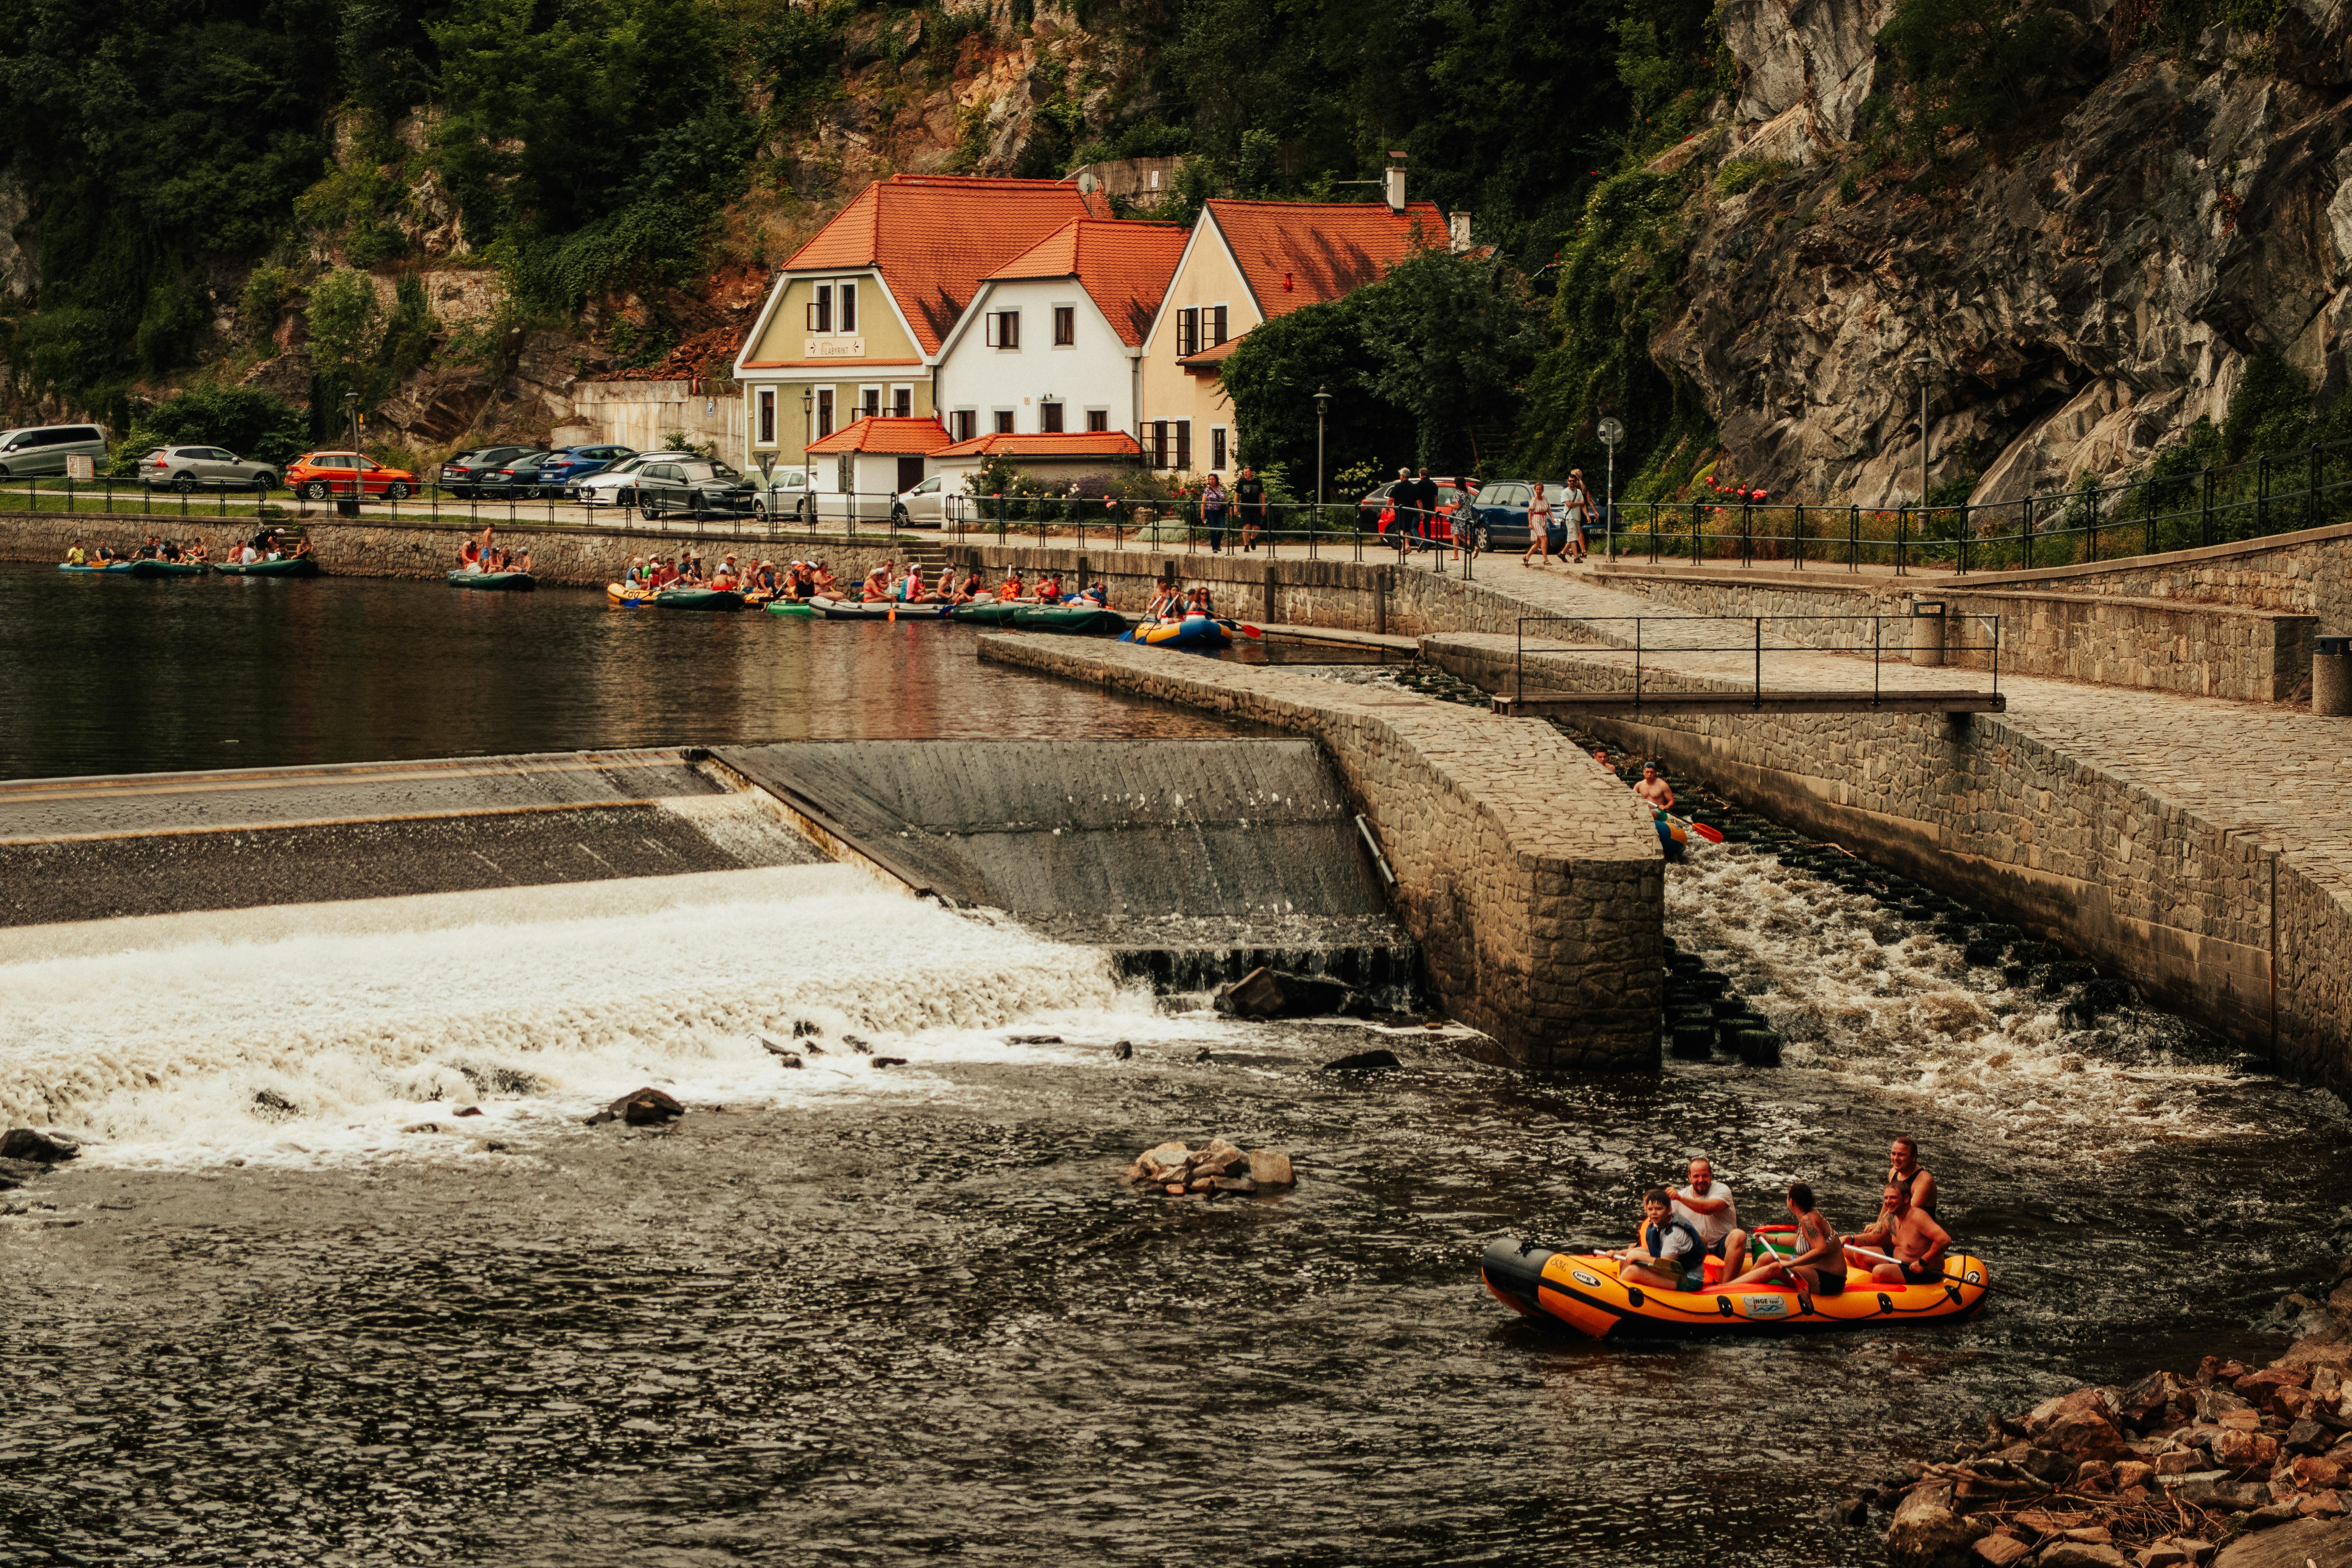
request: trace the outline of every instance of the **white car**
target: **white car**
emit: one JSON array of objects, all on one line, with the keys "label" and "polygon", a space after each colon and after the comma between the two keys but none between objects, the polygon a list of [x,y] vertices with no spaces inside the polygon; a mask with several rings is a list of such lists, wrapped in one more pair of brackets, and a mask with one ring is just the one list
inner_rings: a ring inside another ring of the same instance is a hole
[{"label": "white car", "polygon": [[614,506],[635,504],[635,473],[649,463],[693,460],[698,454],[678,451],[656,451],[630,457],[580,481],[576,488],[579,503],[588,506]]},{"label": "white car", "polygon": [[806,521],[810,490],[808,471],[800,468],[776,468],[761,481],[756,483],[752,507],[754,515],[765,519],[779,519],[797,522]]},{"label": "white car", "polygon": [[977,515],[967,492],[967,475],[933,475],[895,499],[890,518],[897,526],[943,527],[969,521]]}]

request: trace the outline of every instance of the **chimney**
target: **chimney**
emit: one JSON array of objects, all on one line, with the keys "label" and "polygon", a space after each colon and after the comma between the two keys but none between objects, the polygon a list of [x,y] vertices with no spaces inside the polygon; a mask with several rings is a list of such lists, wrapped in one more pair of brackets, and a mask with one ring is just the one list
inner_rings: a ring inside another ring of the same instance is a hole
[{"label": "chimney", "polygon": [[1405,175],[1406,152],[1392,149],[1388,154],[1391,163],[1385,173],[1384,184],[1387,203],[1392,213],[1402,215],[1406,208]]},{"label": "chimney", "polygon": [[1471,213],[1465,210],[1457,210],[1449,215],[1450,250],[1455,255],[1466,254],[1473,247],[1471,233]]}]

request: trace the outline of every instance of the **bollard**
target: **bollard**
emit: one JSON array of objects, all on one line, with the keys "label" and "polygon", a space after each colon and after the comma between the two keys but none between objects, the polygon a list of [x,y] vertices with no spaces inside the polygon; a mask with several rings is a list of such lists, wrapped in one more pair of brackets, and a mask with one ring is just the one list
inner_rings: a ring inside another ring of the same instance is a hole
[{"label": "bollard", "polygon": [[2352,636],[2323,636],[2315,638],[2313,666],[2311,712],[2315,716],[2352,716]]},{"label": "bollard", "polygon": [[1941,667],[1946,663],[1947,628],[1946,606],[1942,602],[1919,600],[1914,596],[1911,602],[1913,633],[1909,660],[1914,666],[1930,668]]}]

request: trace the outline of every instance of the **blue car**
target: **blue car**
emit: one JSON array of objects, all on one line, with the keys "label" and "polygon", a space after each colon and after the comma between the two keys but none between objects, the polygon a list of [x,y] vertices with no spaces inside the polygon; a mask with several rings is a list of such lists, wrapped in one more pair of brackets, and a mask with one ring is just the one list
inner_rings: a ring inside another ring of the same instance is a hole
[{"label": "blue car", "polygon": [[[1528,515],[1535,481],[1496,480],[1486,483],[1466,506],[1472,516],[1473,535],[1480,551],[1526,551],[1530,542]],[[1566,491],[1565,480],[1543,481],[1547,499],[1552,503],[1555,521],[1564,522],[1559,499]],[[1599,525],[1597,504],[1586,518],[1587,539],[1597,537]]]},{"label": "blue car", "polygon": [[569,447],[549,453],[540,462],[534,481],[541,494],[563,493],[578,482],[624,458],[636,455],[635,449],[616,445],[593,445]]}]

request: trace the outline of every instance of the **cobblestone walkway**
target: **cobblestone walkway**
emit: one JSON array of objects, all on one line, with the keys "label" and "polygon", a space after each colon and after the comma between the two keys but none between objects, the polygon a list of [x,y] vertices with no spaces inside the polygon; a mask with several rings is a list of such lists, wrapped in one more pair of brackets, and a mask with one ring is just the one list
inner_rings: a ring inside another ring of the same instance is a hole
[{"label": "cobblestone walkway", "polygon": [[[2237,702],[2003,674],[1999,684],[2010,705],[1999,720],[2100,771],[2193,809],[2208,821],[2253,836],[2344,900],[2352,894],[2352,721],[2314,717],[2305,708]],[[1568,568],[1480,562],[1479,584],[1528,604],[1531,612],[1586,619],[1675,613],[1650,599],[1606,588]],[[1868,686],[1869,658],[1825,652],[1769,653],[1764,681],[1768,688],[1851,689]],[[1736,653],[1651,654],[1645,649],[1643,666],[1744,683],[1753,679],[1754,659]],[[1988,683],[1984,670],[1918,668],[1888,660],[1880,668],[1887,689],[1975,688]],[[1694,620],[1674,627],[1654,622],[1644,625],[1645,646],[1726,642],[1727,626]],[[1632,668],[1631,655],[1580,651],[1578,658]]]}]

